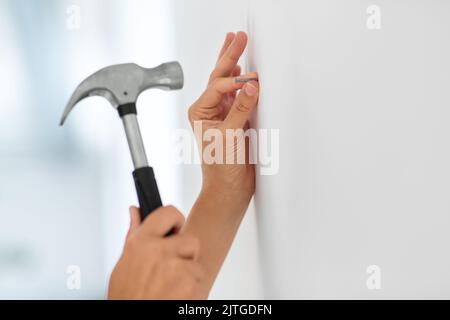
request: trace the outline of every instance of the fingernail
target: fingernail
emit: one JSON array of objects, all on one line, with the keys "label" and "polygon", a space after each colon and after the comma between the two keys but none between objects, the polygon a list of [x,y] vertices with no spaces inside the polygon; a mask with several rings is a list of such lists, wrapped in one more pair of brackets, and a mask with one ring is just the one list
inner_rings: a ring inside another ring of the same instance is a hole
[{"label": "fingernail", "polygon": [[256,82],[254,81],[252,81],[246,84],[244,89],[246,94],[251,97],[256,95],[258,92],[258,87]]}]

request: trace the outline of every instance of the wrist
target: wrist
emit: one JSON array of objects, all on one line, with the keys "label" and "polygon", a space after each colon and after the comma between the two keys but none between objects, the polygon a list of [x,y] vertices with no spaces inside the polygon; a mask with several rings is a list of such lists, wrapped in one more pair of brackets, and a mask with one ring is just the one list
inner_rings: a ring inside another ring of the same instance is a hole
[{"label": "wrist", "polygon": [[232,172],[226,172],[219,174],[210,174],[204,171],[203,173],[202,188],[202,192],[207,193],[211,196],[220,196],[226,199],[233,199],[250,198],[253,196],[255,189],[255,179],[254,174],[249,174],[246,172],[238,172],[236,175]]},{"label": "wrist", "polygon": [[219,186],[214,184],[203,184],[201,191],[197,200],[197,202],[207,204],[212,207],[214,212],[220,211],[225,213],[229,215],[240,215],[245,213],[253,195],[253,191],[249,189],[245,190],[237,190],[230,188],[224,187],[223,185]]}]

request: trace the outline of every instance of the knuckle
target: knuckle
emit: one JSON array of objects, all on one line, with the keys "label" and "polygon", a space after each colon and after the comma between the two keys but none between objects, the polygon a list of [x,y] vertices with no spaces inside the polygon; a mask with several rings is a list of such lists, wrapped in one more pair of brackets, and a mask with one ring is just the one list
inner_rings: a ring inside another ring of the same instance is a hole
[{"label": "knuckle", "polygon": [[216,78],[212,80],[208,86],[210,88],[217,88],[217,87],[219,84],[221,80],[221,78]]},{"label": "knuckle", "polygon": [[212,82],[217,78],[219,73],[217,67],[216,65],[216,67],[210,74],[209,81]]},{"label": "knuckle", "polygon": [[224,57],[228,63],[233,64],[237,62],[240,57],[238,54],[233,54],[231,51],[230,53],[224,56]]},{"label": "knuckle", "polygon": [[156,210],[158,211],[152,214],[155,220],[154,222],[157,224],[159,223],[163,223],[165,222],[171,224],[173,223],[184,222],[184,216],[179,210],[172,206],[167,206]]},{"label": "knuckle", "polygon": [[236,104],[236,110],[243,113],[247,113],[251,110],[251,106],[248,102],[240,100]]},{"label": "knuckle", "polygon": [[195,121],[200,119],[201,117],[201,113],[200,111],[202,103],[202,100],[204,97],[205,92],[188,108],[187,115],[188,113],[188,118],[192,124]]},{"label": "knuckle", "polygon": [[173,206],[168,206],[166,207],[167,215],[170,215],[170,218],[175,221],[184,221],[184,216],[178,209]]},{"label": "knuckle", "polygon": [[206,92],[210,95],[219,96],[219,97],[223,94],[223,90],[221,89],[223,80],[224,79],[219,77],[211,81],[207,88],[207,90]]},{"label": "knuckle", "polygon": [[190,106],[188,110],[188,118],[190,122],[193,122],[195,118],[195,104],[191,106]]}]

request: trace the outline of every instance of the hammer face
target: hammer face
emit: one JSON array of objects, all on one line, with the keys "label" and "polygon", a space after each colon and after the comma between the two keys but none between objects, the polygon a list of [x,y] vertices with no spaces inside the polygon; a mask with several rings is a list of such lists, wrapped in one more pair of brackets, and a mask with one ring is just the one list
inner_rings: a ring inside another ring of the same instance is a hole
[{"label": "hammer face", "polygon": [[104,68],[95,73],[82,82],[76,89],[66,107],[61,120],[61,126],[70,112],[78,102],[87,97],[92,96],[101,96],[107,99],[114,108],[131,103],[135,103],[139,95],[144,91],[151,88],[157,88],[165,90],[175,90],[183,88],[183,74],[181,66],[178,62],[170,62],[161,65],[155,68],[143,68],[133,63],[116,65]]}]

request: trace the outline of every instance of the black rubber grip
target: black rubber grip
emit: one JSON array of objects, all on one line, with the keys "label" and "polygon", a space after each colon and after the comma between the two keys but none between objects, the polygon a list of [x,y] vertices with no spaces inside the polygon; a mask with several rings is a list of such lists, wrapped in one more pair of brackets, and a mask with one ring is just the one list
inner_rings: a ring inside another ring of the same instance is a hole
[{"label": "black rubber grip", "polygon": [[141,220],[142,221],[152,212],[158,208],[162,207],[162,203],[159,192],[153,169],[150,167],[143,167],[145,168],[136,169],[133,173],[137,194],[140,206]]},{"label": "black rubber grip", "polygon": [[118,110],[119,115],[121,118],[128,114],[137,114],[136,104],[134,103],[128,103],[130,104],[126,104],[119,106],[117,110]]}]

